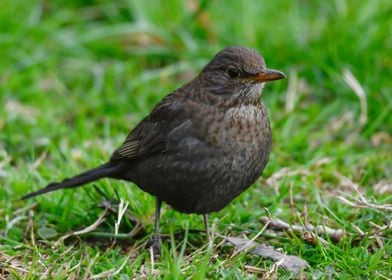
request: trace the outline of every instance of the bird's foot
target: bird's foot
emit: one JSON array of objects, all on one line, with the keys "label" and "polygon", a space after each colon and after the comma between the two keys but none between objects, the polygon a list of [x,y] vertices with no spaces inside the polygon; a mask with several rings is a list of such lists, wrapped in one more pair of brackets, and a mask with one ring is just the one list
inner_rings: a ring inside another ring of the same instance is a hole
[{"label": "bird's foot", "polygon": [[159,235],[154,235],[156,236],[151,237],[147,244],[147,247],[151,249],[153,254],[154,258],[160,256],[161,254],[162,248],[161,243],[161,239]]}]

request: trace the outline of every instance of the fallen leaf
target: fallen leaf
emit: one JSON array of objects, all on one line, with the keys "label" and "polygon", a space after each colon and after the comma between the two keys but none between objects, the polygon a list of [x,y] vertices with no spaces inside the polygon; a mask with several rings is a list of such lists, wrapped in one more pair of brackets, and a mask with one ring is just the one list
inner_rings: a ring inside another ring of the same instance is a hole
[{"label": "fallen leaf", "polygon": [[309,267],[309,264],[304,260],[296,256],[291,255],[287,255],[276,250],[271,246],[261,245],[253,241],[241,238],[233,237],[228,237],[227,241],[233,245],[234,245],[236,250],[243,250],[250,249],[249,253],[255,255],[278,262],[281,264],[278,266],[297,275],[302,271]]},{"label": "fallen leaf", "polygon": [[49,227],[43,226],[39,228],[38,231],[37,230],[39,236],[43,239],[50,239],[58,235],[57,231],[54,229]]}]

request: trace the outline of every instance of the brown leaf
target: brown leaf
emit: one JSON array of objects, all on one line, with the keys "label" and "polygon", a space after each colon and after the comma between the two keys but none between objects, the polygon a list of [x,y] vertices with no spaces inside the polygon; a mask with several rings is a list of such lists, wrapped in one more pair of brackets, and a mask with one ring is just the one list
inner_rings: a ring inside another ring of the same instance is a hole
[{"label": "brown leaf", "polygon": [[280,263],[280,267],[295,274],[299,274],[302,271],[309,267],[309,264],[304,260],[296,256],[291,255],[287,255],[276,250],[272,246],[261,245],[253,241],[250,242],[250,240],[234,237],[228,237],[227,241],[233,245],[234,245],[236,250],[243,250],[250,249],[248,253],[255,255],[278,262]]}]

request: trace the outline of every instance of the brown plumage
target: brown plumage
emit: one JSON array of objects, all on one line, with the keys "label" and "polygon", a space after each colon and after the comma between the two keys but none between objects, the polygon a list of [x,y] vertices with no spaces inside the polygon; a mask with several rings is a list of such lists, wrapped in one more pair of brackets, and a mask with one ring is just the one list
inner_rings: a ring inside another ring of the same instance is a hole
[{"label": "brown plumage", "polygon": [[[271,131],[266,110],[259,98],[265,82],[285,78],[284,74],[278,71],[266,69],[264,60],[255,50],[242,47],[228,47],[217,54],[204,68],[196,78],[167,96],[133,129],[124,142],[113,154],[108,162],[96,168],[59,183],[51,183],[47,187],[24,196],[23,199],[62,188],[73,188],[104,177],[127,180],[136,183],[139,187],[157,198],[156,231],[159,232],[159,211],[162,200],[181,212],[203,214],[206,220],[208,213],[220,210],[250,186],[261,174],[267,162],[271,147]],[[158,246],[158,237],[154,245]]]}]

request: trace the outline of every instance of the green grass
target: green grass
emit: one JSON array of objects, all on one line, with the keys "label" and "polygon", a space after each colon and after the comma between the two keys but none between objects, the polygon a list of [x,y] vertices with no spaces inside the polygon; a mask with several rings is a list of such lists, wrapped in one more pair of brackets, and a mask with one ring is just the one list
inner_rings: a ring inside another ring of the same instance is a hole
[{"label": "green grass", "polygon": [[[110,197],[120,197],[129,202],[130,212],[145,224],[145,232],[130,240],[121,240],[110,248],[113,240],[89,234],[72,238],[56,247],[51,246],[59,237],[92,224],[104,210],[98,207],[103,198],[90,185],[80,189],[61,191],[23,202],[17,200],[20,196],[105,161],[133,127],[145,116],[162,97],[193,77],[215,52],[229,45],[243,45],[258,49],[264,56],[269,67],[288,73],[289,79],[267,85],[262,98],[268,108],[273,129],[273,152],[262,178],[224,210],[211,216],[217,233],[238,236],[245,232],[250,239],[263,227],[259,220],[266,206],[273,217],[300,224],[300,214],[306,210],[307,219],[314,224],[344,229],[347,234],[339,244],[334,243],[311,245],[288,233],[278,238],[274,232],[261,235],[257,242],[269,244],[307,260],[312,267],[302,275],[310,279],[386,279],[392,276],[392,236],[390,228],[379,235],[367,234],[360,238],[357,228],[366,233],[391,222],[391,212],[368,207],[360,209],[342,203],[336,196],[345,195],[352,200],[358,195],[340,179],[339,173],[358,185],[362,193],[373,204],[384,205],[392,202],[391,189],[383,195],[373,187],[381,180],[392,180],[392,83],[390,72],[392,68],[391,1],[305,1],[171,1],[160,7],[160,1],[0,1],[0,201],[0,275],[16,279],[39,279],[43,276],[56,279],[88,277],[125,264],[114,278],[125,279],[137,277],[177,279],[183,278],[202,279],[238,278],[255,279],[260,276],[247,270],[246,265],[270,270],[274,263],[244,254],[229,260],[232,249],[217,245],[221,240],[216,238],[214,246],[208,246],[202,234],[189,233],[185,238],[173,238],[173,232],[203,228],[201,216],[180,214],[165,206],[162,217],[162,232],[169,235],[160,260],[151,263],[149,251],[142,247],[153,230],[154,199],[129,183],[105,180],[95,183]],[[360,100],[344,79],[345,68],[352,73],[366,93],[367,121],[360,125]],[[107,218],[94,233],[114,233],[115,215]],[[271,180],[283,167],[298,173]],[[119,231],[123,234],[132,231],[130,223],[123,219]],[[278,270],[278,278],[291,278],[289,273]],[[288,102],[288,92],[293,92],[295,102]],[[294,202],[294,214],[290,207],[290,191]]]}]

